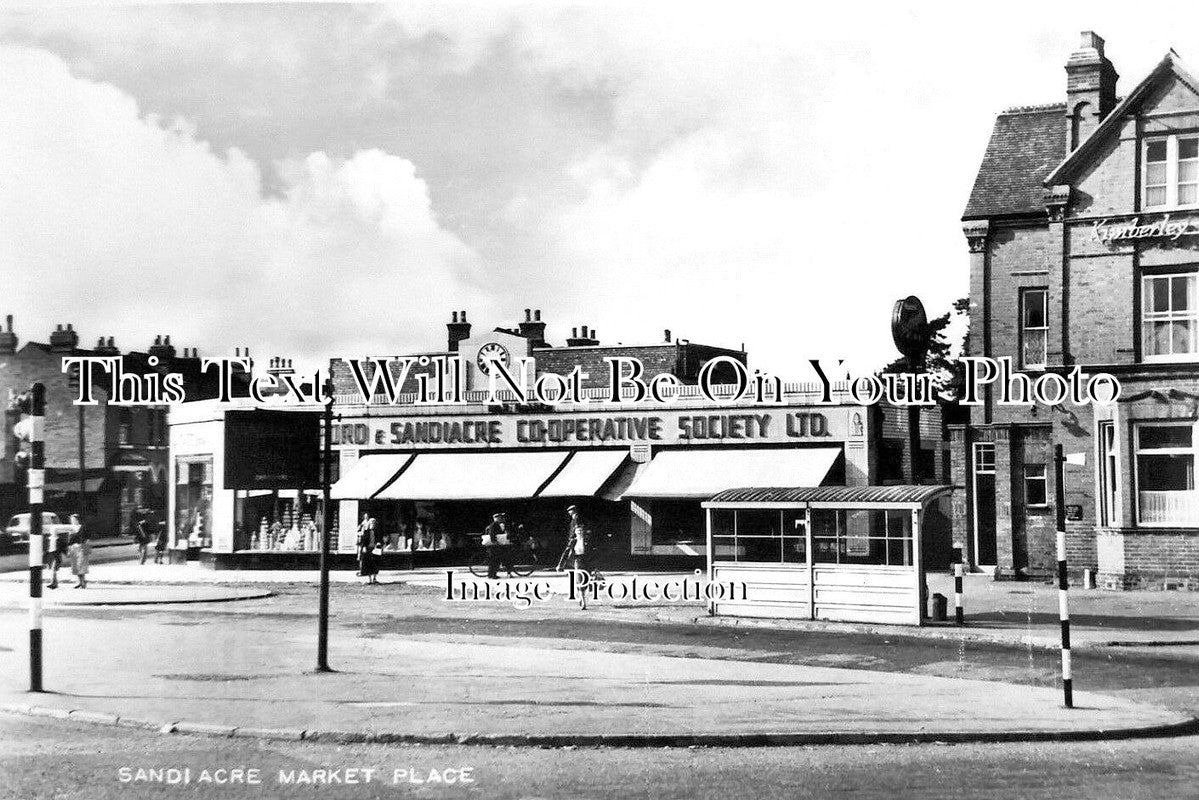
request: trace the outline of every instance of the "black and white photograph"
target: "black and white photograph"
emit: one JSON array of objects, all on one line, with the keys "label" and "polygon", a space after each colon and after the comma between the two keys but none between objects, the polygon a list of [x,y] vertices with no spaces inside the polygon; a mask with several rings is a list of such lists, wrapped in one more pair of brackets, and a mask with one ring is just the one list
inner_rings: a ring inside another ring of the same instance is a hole
[{"label": "black and white photograph", "polygon": [[1199,792],[1199,11],[1192,3],[712,2],[708,0],[428,0],[383,2],[0,1],[0,800],[506,798],[1188,798]]}]

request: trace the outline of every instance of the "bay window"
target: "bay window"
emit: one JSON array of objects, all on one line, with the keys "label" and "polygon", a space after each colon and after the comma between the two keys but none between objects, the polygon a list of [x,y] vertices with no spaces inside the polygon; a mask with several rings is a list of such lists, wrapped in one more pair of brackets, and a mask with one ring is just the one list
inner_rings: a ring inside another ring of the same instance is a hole
[{"label": "bay window", "polygon": [[1195,489],[1194,470],[1195,464],[1194,421],[1142,423],[1135,426],[1135,474],[1137,497],[1137,522],[1141,525],[1199,526],[1199,506]]},{"label": "bay window", "polygon": [[1196,300],[1196,273],[1144,276],[1142,286],[1142,347],[1146,360],[1194,360],[1199,348],[1199,304]]}]

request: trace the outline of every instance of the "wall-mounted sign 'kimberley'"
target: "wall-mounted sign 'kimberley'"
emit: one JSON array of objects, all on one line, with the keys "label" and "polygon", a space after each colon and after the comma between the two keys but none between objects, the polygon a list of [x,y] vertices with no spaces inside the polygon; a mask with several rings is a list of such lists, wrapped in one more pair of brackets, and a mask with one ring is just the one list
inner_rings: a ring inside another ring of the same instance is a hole
[{"label": "wall-mounted sign 'kimberley'", "polygon": [[1107,218],[1094,223],[1094,235],[1100,241],[1109,244],[1115,242],[1159,238],[1175,241],[1185,236],[1199,235],[1199,221],[1190,218],[1182,219],[1173,219],[1169,213],[1142,224],[1141,217],[1135,217],[1130,220],[1113,222]]}]

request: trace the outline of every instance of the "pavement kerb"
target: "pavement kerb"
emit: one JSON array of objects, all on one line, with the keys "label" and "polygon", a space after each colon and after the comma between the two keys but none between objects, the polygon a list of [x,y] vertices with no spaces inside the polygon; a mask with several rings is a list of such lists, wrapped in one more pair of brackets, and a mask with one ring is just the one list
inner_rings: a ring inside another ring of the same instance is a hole
[{"label": "pavement kerb", "polygon": [[[968,620],[964,626],[898,626],[856,623],[702,616],[684,619],[659,616],[657,622],[682,622],[719,627],[745,627],[778,630],[817,631],[879,635],[914,638],[930,638],[957,641],[963,640],[1012,646],[1024,646],[1050,650],[1060,649],[1060,639],[1055,631],[1028,635],[1024,633],[972,628]],[[1199,645],[1199,639],[1167,640],[1097,640],[1084,638],[1075,633],[1070,649],[1100,650],[1115,647],[1124,648],[1186,646]]]},{"label": "pavement kerb", "polygon": [[794,733],[774,732],[735,734],[484,734],[476,733],[413,734],[372,731],[332,731],[241,727],[184,721],[158,722],[100,713],[21,704],[0,706],[0,712],[68,720],[90,724],[141,728],[167,734],[179,733],[212,737],[342,744],[427,745],[449,744],[502,747],[561,748],[565,747],[674,748],[697,747],[755,747],[934,743],[953,744],[972,744],[1030,742],[1105,741],[1199,735],[1199,718],[1189,718],[1173,723],[1140,727],[1062,731],[928,732],[839,731]]}]

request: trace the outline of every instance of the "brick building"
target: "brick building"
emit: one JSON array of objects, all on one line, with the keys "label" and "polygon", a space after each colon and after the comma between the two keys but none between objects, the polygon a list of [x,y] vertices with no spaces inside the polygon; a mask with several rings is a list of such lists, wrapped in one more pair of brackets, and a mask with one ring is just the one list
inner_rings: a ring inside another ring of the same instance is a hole
[{"label": "brick building", "polygon": [[969,561],[1004,578],[1047,576],[1055,568],[1052,445],[1087,454],[1086,467],[1066,466],[1065,482],[1070,567],[1096,569],[1102,584],[1111,588],[1199,586],[1199,497],[1193,480],[1199,449],[1199,299],[1199,83],[1172,50],[1147,75],[1118,98],[1117,74],[1098,35],[1084,31],[1079,49],[1067,60],[1064,103],[1010,108],[997,118],[962,220],[970,255],[970,355],[1011,358],[1014,369],[1034,377],[1047,372],[1111,373],[1122,383],[1122,395],[1115,405],[1003,405],[990,390],[968,424],[952,428],[952,480],[965,488],[966,503],[955,505],[955,529],[963,532]]},{"label": "brick building", "polygon": [[[169,406],[121,406],[110,403],[108,374],[98,370],[92,387],[98,404],[87,406],[74,404],[73,376],[63,373],[61,358],[73,356],[121,356],[123,371],[139,375],[172,372],[181,373],[189,400],[215,396],[215,381],[201,373],[196,350],[186,347],[180,355],[167,337],[159,336],[146,352],[121,353],[112,337],[100,337],[93,349],[80,348],[78,334],[70,324],[57,326],[46,343],[29,341],[21,345],[10,314],[0,335],[0,401],[5,402],[40,381],[46,388],[45,447],[47,509],[61,514],[80,513],[94,535],[109,535],[127,532],[139,509],[148,511],[152,519],[164,519],[167,501],[168,425]],[[27,506],[23,476],[13,463],[18,443],[12,435],[15,413],[6,410],[3,455],[0,459],[0,515],[4,520]],[[159,360],[153,367],[148,361],[152,356]]]}]

